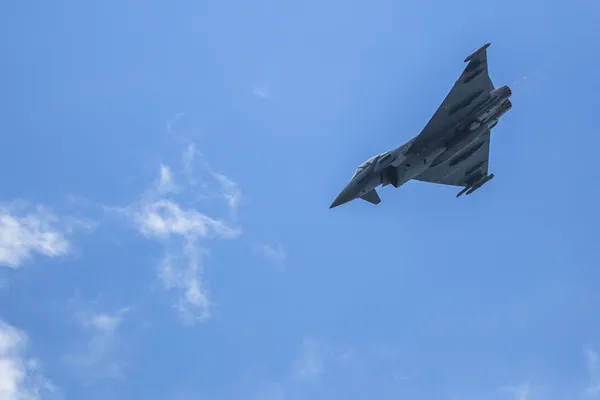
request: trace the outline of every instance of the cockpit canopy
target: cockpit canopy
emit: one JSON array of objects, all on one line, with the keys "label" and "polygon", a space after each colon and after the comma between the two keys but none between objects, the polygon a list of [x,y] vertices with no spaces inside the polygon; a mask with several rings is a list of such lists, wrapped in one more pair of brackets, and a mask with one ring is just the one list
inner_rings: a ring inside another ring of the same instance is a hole
[{"label": "cockpit canopy", "polygon": [[353,179],[361,172],[372,164],[377,158],[381,156],[390,153],[388,152],[384,152],[372,157],[361,164],[360,165],[356,170],[353,175],[351,179]]}]

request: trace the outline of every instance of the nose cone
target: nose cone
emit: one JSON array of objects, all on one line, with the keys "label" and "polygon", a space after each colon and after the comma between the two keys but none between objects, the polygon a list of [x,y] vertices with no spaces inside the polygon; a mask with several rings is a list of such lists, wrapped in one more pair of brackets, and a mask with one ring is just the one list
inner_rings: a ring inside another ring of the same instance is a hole
[{"label": "nose cone", "polygon": [[344,204],[348,201],[346,201],[340,195],[338,195],[329,208],[331,209],[343,204]]},{"label": "nose cone", "polygon": [[336,198],[333,202],[330,207],[330,209],[346,203],[354,199],[353,195],[348,187],[346,187]]}]

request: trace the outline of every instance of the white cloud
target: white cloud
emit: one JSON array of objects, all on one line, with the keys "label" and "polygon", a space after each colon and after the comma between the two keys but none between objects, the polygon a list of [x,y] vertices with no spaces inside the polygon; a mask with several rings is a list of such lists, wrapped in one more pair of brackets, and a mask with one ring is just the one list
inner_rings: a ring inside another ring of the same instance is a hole
[{"label": "white cloud", "polygon": [[150,237],[166,239],[172,235],[178,235],[186,237],[212,237],[233,238],[240,234],[239,230],[228,226],[225,222],[214,219],[193,209],[183,210],[180,205],[172,201],[163,199],[160,199],[153,202],[142,204],[139,211],[135,212],[140,231],[146,236]]},{"label": "white cloud", "polygon": [[62,220],[49,210],[41,206],[34,207],[24,202],[0,203],[0,263],[12,268],[18,268],[25,262],[32,258],[34,253],[49,257],[56,257],[66,255],[70,250],[70,244],[66,237],[72,227],[72,223],[66,220]]},{"label": "white cloud", "polygon": [[596,397],[600,396],[600,372],[598,369],[598,355],[596,351],[590,347],[587,347],[584,352],[588,371],[590,378],[590,383],[588,387],[585,392],[589,396]]},{"label": "white cloud", "polygon": [[92,330],[95,334],[99,334],[105,336],[113,336],[123,321],[125,314],[131,310],[127,307],[119,310],[113,314],[103,313],[93,314],[95,313],[86,312],[80,313],[80,321],[83,326]]},{"label": "white cloud", "polygon": [[598,360],[598,355],[591,347],[587,347],[585,350],[585,356],[588,367],[592,372],[592,369],[595,373],[596,365],[596,364]]},{"label": "white cloud", "polygon": [[76,308],[75,315],[78,324],[83,331],[83,339],[75,350],[66,356],[66,361],[73,366],[81,377],[87,380],[118,379],[123,378],[123,363],[118,332],[125,320],[126,315],[132,310],[128,306],[113,312],[100,312],[94,311],[90,308]]},{"label": "white cloud", "polygon": [[[182,171],[187,181],[187,185],[191,191],[200,193],[193,193],[193,195],[211,199],[223,200],[227,204],[229,211],[232,216],[236,216],[242,197],[242,193],[237,184],[232,179],[221,173],[215,171],[212,167],[205,159],[202,153],[198,151],[194,143],[190,143],[184,152],[182,158]],[[197,164],[200,168],[195,168]]]},{"label": "white cloud", "polygon": [[176,192],[177,189],[173,179],[172,173],[169,167],[161,164],[160,168],[160,172],[158,180],[156,184],[157,192],[162,194],[166,194]]},{"label": "white cloud", "polygon": [[201,279],[202,277],[203,258],[206,254],[207,250],[196,247],[193,241],[184,246],[183,253],[176,255],[166,253],[159,267],[159,277],[165,289],[169,290],[176,289],[181,292],[174,307],[179,312],[185,323],[192,324],[196,321],[203,321],[209,318],[211,304],[208,298],[208,294]]},{"label": "white cloud", "polygon": [[305,337],[298,355],[292,365],[292,370],[290,376],[293,380],[309,383],[318,383],[325,374],[331,370],[343,370],[354,369],[360,367],[362,363],[358,354],[352,350],[342,350],[326,343],[313,337]]},{"label": "white cloud", "polygon": [[267,83],[265,84],[260,84],[254,85],[253,90],[253,94],[257,97],[263,99],[267,99],[271,97],[272,96],[272,92],[271,85]]},{"label": "white cloud", "polygon": [[532,392],[530,383],[526,382],[515,386],[509,386],[502,388],[502,390],[511,394],[514,400],[531,400],[531,394]]},{"label": "white cloud", "polygon": [[361,365],[360,359],[357,353],[353,350],[345,350],[347,351],[340,352],[337,356],[337,361],[341,367],[348,368],[355,368]]},{"label": "white cloud", "polygon": [[215,173],[214,175],[216,179],[220,182],[221,188],[219,192],[223,199],[227,202],[229,209],[232,214],[236,214],[241,198],[241,192],[238,187],[238,185],[226,176],[221,174]]},{"label": "white cloud", "polygon": [[276,379],[258,379],[258,385],[256,378],[252,379],[254,394],[254,398],[258,400],[281,400],[314,398],[316,393],[324,388],[327,383],[327,378],[332,377],[333,381],[353,379],[347,374],[363,367],[363,361],[355,351],[350,349],[343,350],[336,347],[314,337],[306,336],[301,343],[297,355],[290,362],[289,369]]},{"label": "white cloud", "polygon": [[281,244],[278,242],[274,244],[258,243],[253,244],[252,249],[257,254],[265,257],[280,267],[283,268],[286,258],[286,254]]},{"label": "white cloud", "polygon": [[0,321],[0,400],[35,400],[50,397],[59,397],[59,390],[46,378],[39,372],[39,364],[37,360],[27,357],[26,353],[27,343],[27,335],[22,331],[1,320]]},{"label": "white cloud", "polygon": [[[208,253],[207,247],[209,239],[234,239],[241,235],[241,229],[222,218],[216,218],[196,209],[199,195],[203,200],[219,200],[227,206],[229,217],[235,215],[241,196],[238,186],[233,180],[222,174],[214,171],[192,143],[188,145],[183,154],[181,173],[177,175],[168,165],[161,165],[158,178],[149,190],[141,196],[141,200],[127,207],[117,210],[130,220],[141,234],[149,239],[156,240],[164,247],[165,254],[158,268],[158,278],[165,289],[177,293],[177,300],[174,306],[186,323],[206,320],[210,315],[210,301],[202,279],[204,262]],[[193,202],[194,206],[183,206],[186,201]],[[174,183],[176,179],[179,183],[176,189]],[[209,184],[211,179],[216,185]],[[215,203],[206,205],[214,207]]]},{"label": "white cloud", "polygon": [[192,178],[194,171],[194,162],[196,158],[196,155],[202,155],[197,151],[195,143],[189,143],[184,152],[182,157],[183,169],[186,174],[188,178]]},{"label": "white cloud", "polygon": [[171,119],[167,120],[166,124],[167,128],[167,132],[170,134],[174,134],[174,127],[178,121],[185,116],[186,116],[186,114],[182,112],[175,114]]},{"label": "white cloud", "polygon": [[590,347],[586,347],[583,353],[589,377],[588,385],[581,385],[581,379],[571,380],[560,382],[554,382],[548,385],[532,385],[529,381],[513,386],[506,386],[501,388],[500,392],[504,393],[512,400],[562,399],[600,399],[600,370],[598,367],[599,356],[597,352]]},{"label": "white cloud", "polygon": [[300,354],[293,365],[292,376],[298,380],[314,382],[319,380],[326,370],[326,365],[331,356],[332,349],[323,343],[312,338],[305,338],[303,342]]}]

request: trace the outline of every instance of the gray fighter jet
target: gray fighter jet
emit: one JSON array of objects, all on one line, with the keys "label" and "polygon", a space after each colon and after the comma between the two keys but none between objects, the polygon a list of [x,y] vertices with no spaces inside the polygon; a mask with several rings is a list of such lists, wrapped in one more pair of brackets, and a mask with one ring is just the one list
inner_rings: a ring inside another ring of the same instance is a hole
[{"label": "gray fighter jet", "polygon": [[378,204],[382,201],[375,189],[379,186],[392,185],[397,188],[412,179],[420,181],[457,186],[464,188],[456,195],[471,194],[493,178],[494,174],[488,174],[489,151],[491,130],[498,122],[500,117],[511,109],[512,105],[509,99],[512,93],[508,86],[494,87],[488,75],[487,49],[491,43],[487,43],[464,60],[469,63],[440,106],[420,134],[394,150],[382,153],[367,160],[358,167],[348,184],[331,204],[330,208],[344,204],[359,197],[373,204]]}]

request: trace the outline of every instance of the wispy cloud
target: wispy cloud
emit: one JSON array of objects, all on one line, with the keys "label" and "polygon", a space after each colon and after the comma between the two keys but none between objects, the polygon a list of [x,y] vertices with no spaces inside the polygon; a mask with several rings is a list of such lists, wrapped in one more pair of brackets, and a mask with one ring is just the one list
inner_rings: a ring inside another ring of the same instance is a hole
[{"label": "wispy cloud", "polygon": [[66,361],[77,370],[81,378],[87,381],[95,381],[107,379],[120,379],[124,377],[122,354],[120,354],[120,342],[118,333],[125,319],[131,308],[125,307],[112,312],[96,311],[97,306],[83,307],[79,305],[74,306],[71,304],[77,324],[82,329],[83,339],[79,344],[78,348],[66,356]]},{"label": "wispy cloud", "polygon": [[363,357],[353,349],[338,347],[318,339],[312,336],[306,336],[303,340],[299,351],[295,360],[293,361],[290,374],[291,379],[299,382],[312,383],[319,383],[323,377],[329,373],[345,371],[346,372],[363,367]]},{"label": "wispy cloud", "polygon": [[324,343],[313,338],[305,338],[302,343],[302,347],[297,359],[294,362],[292,368],[292,377],[298,380],[308,382],[317,382],[325,373],[332,354],[333,349]]},{"label": "wispy cloud", "polygon": [[101,336],[113,337],[115,333],[123,321],[126,314],[131,310],[129,307],[125,307],[118,310],[112,314],[106,313],[95,313],[88,311],[83,311],[79,313],[79,319],[82,326],[90,330],[95,334],[99,334]]},{"label": "wispy cloud", "polygon": [[67,217],[60,217],[46,207],[38,205],[34,206],[24,201],[15,201],[7,203],[0,203],[0,264],[13,268],[19,268],[36,254],[48,257],[57,257],[66,255],[72,250],[68,237],[75,229],[83,227],[91,227],[88,222]]},{"label": "wispy cloud", "polygon": [[595,350],[590,347],[586,347],[584,353],[586,361],[588,372],[590,376],[590,383],[588,387],[585,392],[588,396],[596,397],[600,397],[600,372],[598,368],[598,354]]},{"label": "wispy cloud", "polygon": [[219,193],[221,197],[225,200],[228,206],[230,213],[234,215],[236,214],[241,198],[241,192],[237,184],[229,178],[223,174],[215,173],[214,176],[218,180],[220,184],[220,188]]},{"label": "wispy cloud", "polygon": [[178,190],[174,181],[172,173],[169,167],[161,164],[160,169],[158,180],[156,183],[156,187],[157,193],[162,194],[174,193]]},{"label": "wispy cloud", "polygon": [[182,118],[186,116],[186,113],[180,112],[174,115],[168,120],[166,122],[167,132],[170,134],[174,134],[174,127],[181,119]]},{"label": "wispy cloud", "polygon": [[204,238],[213,237],[230,238],[237,237],[240,233],[239,229],[231,227],[225,222],[221,220],[214,219],[193,209],[184,209],[177,203],[173,201],[164,199],[158,199],[148,203],[143,203],[140,208],[135,214],[136,221],[142,234],[149,238],[167,239],[174,235],[178,235],[187,238],[192,238],[199,237]]},{"label": "wispy cloud", "polygon": [[207,250],[197,247],[193,240],[184,245],[182,251],[173,254],[167,251],[159,267],[159,278],[166,290],[179,290],[178,300],[174,306],[186,324],[192,324],[197,321],[204,321],[210,317],[211,302],[209,300],[207,291],[202,280],[203,266],[203,260],[207,253]]},{"label": "wispy cloud", "polygon": [[228,207],[231,217],[236,215],[242,199],[242,193],[237,183],[224,174],[216,171],[213,168],[206,160],[203,154],[199,151],[194,143],[189,143],[182,156],[182,174],[186,180],[187,189],[193,196],[206,199],[223,200]]},{"label": "wispy cloud", "polygon": [[197,204],[199,195],[209,209],[213,209],[216,203],[206,203],[206,200],[216,200],[226,205],[230,219],[235,215],[242,194],[235,182],[224,174],[215,172],[198,151],[194,144],[189,144],[183,153],[179,172],[164,164],[160,166],[158,177],[147,191],[141,195],[141,199],[128,207],[116,210],[131,222],[144,237],[158,241],[163,246],[165,253],[158,269],[158,278],[166,290],[174,291],[179,295],[174,305],[187,324],[205,320],[210,316],[210,302],[202,280],[204,263],[208,253],[208,239],[233,239],[241,236],[241,229],[223,218],[215,218],[191,205],[186,207],[183,203],[191,203],[190,198]]},{"label": "wispy cloud", "polygon": [[513,398],[515,400],[531,400],[531,392],[532,394],[531,386],[529,382],[525,382],[515,386],[508,386],[501,388],[501,391],[509,393]]},{"label": "wispy cloud", "polygon": [[262,84],[258,84],[254,85],[253,90],[253,95],[257,97],[263,99],[267,99],[271,97],[272,95],[272,89],[270,84],[268,83],[264,83]]},{"label": "wispy cloud", "polygon": [[574,380],[569,380],[540,385],[534,385],[529,381],[525,381],[520,384],[512,386],[504,386],[498,391],[505,394],[501,397],[503,398],[514,400],[559,399],[600,399],[600,369],[598,364],[600,355],[593,349],[589,346],[584,349],[583,354],[588,373],[589,379],[587,383],[582,386],[581,382],[585,380],[580,377]]},{"label": "wispy cloud", "polygon": [[5,400],[35,400],[43,398],[60,398],[60,393],[56,386],[41,373],[39,363],[36,359],[28,357],[26,353],[28,341],[27,335],[22,331],[5,322],[0,319],[0,399]]},{"label": "wispy cloud", "polygon": [[[305,336],[301,342],[297,354],[291,361],[285,375],[276,380],[265,380],[260,382],[256,388],[255,399],[266,400],[264,399],[274,400],[301,399],[314,397],[314,392],[322,388],[326,382],[328,376],[335,376],[340,377],[340,372],[345,379],[350,378],[346,374],[362,366],[362,359],[356,352],[350,349],[343,350],[324,341],[311,336]],[[313,396],[309,396],[311,392]]]},{"label": "wispy cloud", "polygon": [[283,246],[278,242],[274,244],[262,243],[255,243],[252,245],[252,249],[254,252],[256,254],[264,257],[278,266],[278,267],[283,268],[286,260],[286,255]]}]

